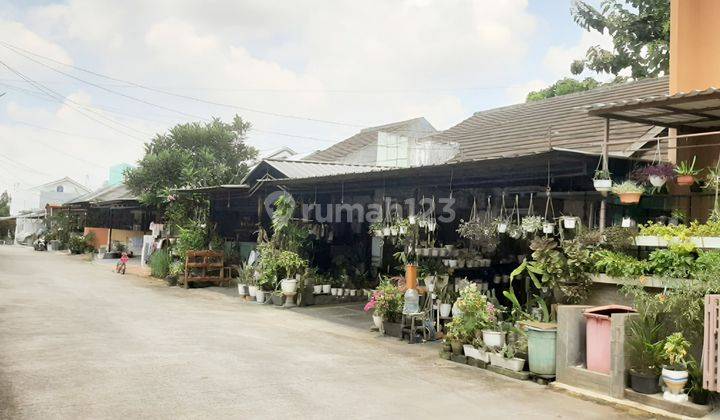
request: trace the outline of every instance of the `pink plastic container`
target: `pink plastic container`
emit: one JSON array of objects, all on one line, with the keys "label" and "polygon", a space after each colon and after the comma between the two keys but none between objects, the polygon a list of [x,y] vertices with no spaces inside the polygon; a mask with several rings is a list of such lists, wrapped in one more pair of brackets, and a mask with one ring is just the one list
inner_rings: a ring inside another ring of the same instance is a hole
[{"label": "pink plastic container", "polygon": [[620,305],[607,305],[586,309],[583,314],[586,319],[586,358],[587,369],[593,371],[607,374],[610,373],[611,357],[611,315],[614,313],[621,313],[636,312],[633,308]]}]

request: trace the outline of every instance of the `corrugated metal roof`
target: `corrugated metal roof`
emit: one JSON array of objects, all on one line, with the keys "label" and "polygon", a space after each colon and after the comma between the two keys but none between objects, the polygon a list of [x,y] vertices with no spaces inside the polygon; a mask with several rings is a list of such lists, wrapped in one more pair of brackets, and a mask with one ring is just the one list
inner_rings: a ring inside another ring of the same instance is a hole
[{"label": "corrugated metal roof", "polygon": [[[661,77],[614,85],[605,86],[588,91],[478,112],[457,125],[428,138],[435,141],[456,142],[460,144],[460,153],[453,161],[466,161],[524,154],[548,150],[554,147],[590,152],[599,152],[599,143],[604,135],[604,119],[590,116],[583,107],[597,102],[614,102],[629,98],[654,95],[662,95],[668,93],[668,77]],[[639,139],[651,132],[652,126],[621,121],[611,121],[611,139]],[[629,148],[621,145],[612,145],[610,151],[617,154],[629,154]]]},{"label": "corrugated metal roof", "polygon": [[590,115],[674,128],[688,127],[697,128],[715,128],[720,127],[720,90],[712,87],[704,90],[695,90],[673,94],[668,94],[629,98],[616,101],[593,104],[585,107]]},{"label": "corrugated metal roof", "polygon": [[305,159],[311,161],[335,161],[344,157],[351,153],[359,150],[377,140],[379,132],[398,133],[403,133],[414,134],[415,137],[424,137],[432,134],[437,131],[433,128],[430,130],[422,130],[422,132],[415,132],[412,126],[420,122],[425,122],[429,127],[433,127],[422,117],[412,119],[363,129],[358,133],[349,138],[338,143],[326,149],[315,152],[307,156]]},{"label": "corrugated metal roof", "polygon": [[125,184],[119,184],[110,186],[102,187],[92,192],[80,196],[65,203],[67,205],[71,204],[92,203],[96,203],[118,201],[135,201],[139,199],[136,196],[132,194]]},{"label": "corrugated metal roof", "polygon": [[327,162],[310,161],[306,160],[296,161],[265,159],[263,162],[271,166],[283,174],[288,178],[294,179],[299,178],[305,178],[329,176],[335,175],[357,173],[363,173],[391,169],[386,166],[377,166]]}]

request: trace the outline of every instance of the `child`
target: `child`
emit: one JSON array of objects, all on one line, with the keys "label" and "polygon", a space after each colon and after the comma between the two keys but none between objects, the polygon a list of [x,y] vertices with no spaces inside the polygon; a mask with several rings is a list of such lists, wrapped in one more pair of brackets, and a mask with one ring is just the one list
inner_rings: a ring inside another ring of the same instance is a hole
[{"label": "child", "polygon": [[125,274],[126,268],[126,263],[128,262],[129,258],[127,252],[122,252],[121,257],[117,263],[116,266],[116,272],[118,273]]}]

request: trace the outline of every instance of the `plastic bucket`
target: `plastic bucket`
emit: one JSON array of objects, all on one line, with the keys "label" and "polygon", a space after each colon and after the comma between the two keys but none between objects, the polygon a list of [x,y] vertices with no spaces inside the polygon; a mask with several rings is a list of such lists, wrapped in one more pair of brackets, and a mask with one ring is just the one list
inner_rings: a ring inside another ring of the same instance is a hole
[{"label": "plastic bucket", "polygon": [[608,305],[587,309],[583,314],[586,319],[586,359],[587,369],[592,371],[609,374],[610,373],[611,363],[611,315],[614,313],[620,313],[635,312],[632,308],[619,305]]},{"label": "plastic bucket", "polygon": [[530,372],[539,375],[545,375],[554,376],[556,372],[556,347],[557,329],[540,329],[529,326],[527,328],[528,350],[528,360]]}]

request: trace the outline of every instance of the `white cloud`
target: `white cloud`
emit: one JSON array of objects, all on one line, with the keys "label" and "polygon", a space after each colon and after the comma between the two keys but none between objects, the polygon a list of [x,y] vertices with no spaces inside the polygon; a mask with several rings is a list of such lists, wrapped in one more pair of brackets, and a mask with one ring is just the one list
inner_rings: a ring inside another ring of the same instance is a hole
[{"label": "white cloud", "polygon": [[[537,27],[536,18],[527,11],[527,0],[432,1],[360,2],[350,0],[271,3],[263,0],[197,2],[170,0],[144,1],[70,0],[66,3],[36,6],[25,9],[16,22],[0,22],[0,37],[42,55],[122,78],[209,100],[280,113],[365,125],[375,125],[424,115],[441,130],[462,120],[476,109],[468,109],[459,93],[442,89],[447,87],[495,85],[506,82],[509,69],[522,67]],[[7,138],[43,138],[101,166],[138,160],[143,152],[137,142],[80,114],[74,105],[12,99],[0,115],[0,143]],[[73,71],[79,77],[112,86],[114,90],[193,115],[229,117],[237,112],[260,129],[338,141],[354,133],[360,128],[316,123],[209,105],[138,89],[114,86],[119,83]],[[100,110],[101,114],[141,131],[152,133],[178,122],[193,119],[83,85],[13,56],[33,78],[59,82],[51,87],[81,103],[87,103],[152,120],[132,119]],[[29,164],[41,166],[59,177],[68,174],[82,179],[87,172],[99,181],[103,170],[72,159],[43,157],[42,148],[30,144],[12,148]],[[250,142],[263,150],[286,144],[301,152],[329,146],[328,142],[296,139],[253,131]],[[14,119],[60,130],[109,139],[104,144],[90,139],[77,139],[15,125]],[[149,138],[126,128],[118,129]]]}]

